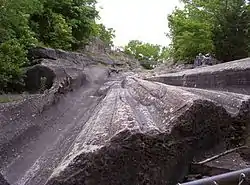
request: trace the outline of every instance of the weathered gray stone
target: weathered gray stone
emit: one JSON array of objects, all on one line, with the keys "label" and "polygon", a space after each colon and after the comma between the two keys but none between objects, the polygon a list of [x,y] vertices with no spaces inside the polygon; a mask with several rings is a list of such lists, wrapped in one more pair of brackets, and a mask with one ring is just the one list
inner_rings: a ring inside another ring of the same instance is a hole
[{"label": "weathered gray stone", "polygon": [[[129,65],[130,60],[118,61],[112,59],[113,63],[108,61],[107,55],[90,56],[83,54],[67,52],[43,48],[39,48],[33,58],[40,61],[39,67],[51,70],[55,77],[51,88],[39,95],[35,94],[16,103],[4,106],[0,105],[0,170],[6,174],[6,179],[12,184],[34,185],[38,184],[57,185],[74,185],[139,184],[175,184],[186,175],[189,165],[194,158],[204,158],[204,153],[215,147],[219,141],[222,145],[219,151],[223,151],[235,141],[240,144],[234,128],[241,127],[239,135],[250,140],[245,134],[249,129],[248,123],[250,119],[250,98],[246,95],[212,90],[235,85],[243,85],[244,89],[249,84],[248,77],[249,63],[246,58],[240,65],[236,62],[220,65],[215,68],[206,68],[171,74],[150,79],[180,86],[178,87],[138,79],[133,72],[126,73],[112,74],[111,70],[116,71],[116,66],[125,67]],[[205,79],[204,87],[210,90],[188,88],[183,86],[203,86],[198,77]],[[59,98],[63,100],[47,111],[43,111],[48,107],[57,102]],[[70,91],[78,89],[80,90],[72,92],[71,96],[65,95]]]},{"label": "weathered gray stone", "polygon": [[219,168],[224,169],[230,171],[240,170],[242,169],[249,168],[250,166],[248,162],[243,160],[239,153],[238,152],[235,152],[228,154],[217,159],[209,162],[205,164],[207,167],[214,168]]},{"label": "weathered gray stone", "polygon": [[98,106],[76,139],[69,152],[52,175],[47,185],[73,185],[84,184],[88,185],[105,184],[110,184],[114,185],[119,184],[175,184],[179,179],[183,177],[189,164],[195,156],[199,155],[202,151],[211,148],[218,142],[222,142],[226,140],[226,131],[230,122],[230,117],[223,108],[199,96],[176,87],[158,84],[132,78],[127,78],[125,81],[113,83],[102,102]]},{"label": "weathered gray stone", "polygon": [[33,48],[30,50],[28,55],[30,60],[41,59],[47,59],[56,60],[60,59],[67,60],[72,63],[85,65],[95,64],[95,62],[91,60],[91,58],[85,54],[81,53],[73,52],[69,52],[61,50],[54,49],[48,48],[36,47],[38,48]]},{"label": "weathered gray stone", "polygon": [[[109,72],[108,68],[103,66],[94,66],[89,63],[78,58],[76,58],[76,62],[68,56],[64,56],[61,52],[59,56],[56,60],[46,59],[41,59],[41,64],[39,64],[29,68],[27,72],[26,84],[27,88],[30,92],[40,93],[42,94],[34,94],[27,96],[19,101],[6,104],[0,104],[0,154],[0,166],[5,166],[3,165],[7,160],[7,156],[12,155],[8,148],[22,147],[22,143],[31,135],[36,135],[36,132],[41,132],[43,126],[38,124],[34,120],[41,115],[43,111],[55,104],[69,92],[78,89],[83,86],[88,86],[91,84],[101,84],[108,78]],[[40,91],[41,85],[41,77],[46,77],[46,91]],[[54,53],[58,54],[55,50],[45,49],[43,52]]]},{"label": "weathered gray stone", "polygon": [[235,87],[236,89],[242,87],[242,86],[247,87],[250,85],[250,58],[230,62],[202,68],[198,68],[171,74],[167,74],[149,78],[149,80],[157,81],[171,85],[191,87],[204,88],[215,88],[226,89],[229,87]]},{"label": "weathered gray stone", "polygon": [[135,60],[128,60],[126,57],[126,60],[117,60],[112,57],[108,54],[104,53],[91,53],[85,54],[87,53],[70,52],[48,48],[47,48],[37,47],[39,48],[34,48],[29,51],[29,58],[33,64],[34,63],[41,62],[40,58],[41,59],[45,59],[57,61],[56,63],[58,63],[58,61],[62,61],[62,62],[66,61],[66,63],[70,63],[74,65],[79,65],[84,67],[89,65],[96,64],[102,64],[110,66],[110,65],[127,68],[131,65],[134,66],[139,66],[139,62]]},{"label": "weathered gray stone", "polygon": [[0,172],[0,185],[9,185],[9,184],[4,178],[1,174]]},{"label": "weathered gray stone", "polygon": [[250,96],[248,95],[234,93],[230,92],[220,91],[207,90],[203,89],[191,88],[182,87],[182,89],[186,90],[193,93],[203,97],[220,105],[224,107],[231,116],[233,121],[231,123],[229,131],[231,140],[231,144],[238,146],[238,145],[247,143],[246,142],[246,137],[248,137],[249,133],[247,129],[250,125],[249,126],[250,114]]},{"label": "weathered gray stone", "polygon": [[195,88],[179,87],[182,89],[203,97],[220,105],[224,107],[230,115],[238,120],[244,121],[245,120],[250,120],[250,96],[248,95],[241,94],[230,92],[222,91],[218,91],[203,89]]},{"label": "weathered gray stone", "polygon": [[25,82],[26,90],[29,92],[38,92],[42,87],[41,79],[44,78],[46,79],[45,84],[45,89],[50,89],[52,86],[56,75],[53,70],[45,66],[39,64],[34,66],[33,66],[26,70]]}]

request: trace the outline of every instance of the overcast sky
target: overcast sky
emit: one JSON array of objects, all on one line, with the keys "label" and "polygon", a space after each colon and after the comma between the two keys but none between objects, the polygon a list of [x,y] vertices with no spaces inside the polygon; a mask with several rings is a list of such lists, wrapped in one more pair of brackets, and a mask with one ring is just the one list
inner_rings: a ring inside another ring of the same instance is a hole
[{"label": "overcast sky", "polygon": [[174,10],[175,6],[180,6],[179,0],[98,0],[98,7],[104,8],[100,10],[101,22],[108,27],[114,28],[116,31],[116,37],[114,41],[116,46],[123,46],[131,40],[135,39],[150,43],[163,45],[168,45],[170,41],[165,35],[164,33],[168,31],[167,20],[167,15],[171,13]]}]

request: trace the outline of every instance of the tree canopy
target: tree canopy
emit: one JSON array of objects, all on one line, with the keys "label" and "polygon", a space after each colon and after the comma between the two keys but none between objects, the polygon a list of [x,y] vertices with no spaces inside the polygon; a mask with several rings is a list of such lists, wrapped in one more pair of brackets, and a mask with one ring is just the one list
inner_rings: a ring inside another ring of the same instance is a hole
[{"label": "tree canopy", "polygon": [[155,45],[148,43],[144,43],[140,41],[136,40],[131,40],[125,47],[125,51],[128,55],[129,54],[136,56],[134,57],[140,60],[147,59],[158,60],[160,53],[160,47],[159,45]]},{"label": "tree canopy", "polygon": [[176,8],[172,14],[168,16],[168,19],[170,31],[169,35],[172,40],[172,44],[171,45],[173,58],[178,61],[182,61],[191,62],[198,53],[213,53],[220,61],[229,61],[242,58],[249,56],[250,31],[250,9],[249,3],[244,0],[208,0],[210,1],[202,0],[182,0],[185,8],[181,9]]},{"label": "tree canopy", "polygon": [[106,46],[113,46],[113,39],[115,36],[115,30],[112,28],[107,28],[102,24],[96,24],[96,31],[95,35],[96,35],[103,41]]},{"label": "tree canopy", "polygon": [[125,53],[133,56],[140,61],[141,61],[142,66],[146,68],[147,69],[151,69],[153,64],[154,65],[157,64],[157,63],[165,60],[168,59],[169,55],[169,48],[167,47],[162,47],[162,46],[143,42],[138,40],[131,40],[125,47]]},{"label": "tree canopy", "polygon": [[68,50],[75,50],[79,47],[85,44],[94,37],[98,37],[104,41],[108,45],[112,45],[112,40],[114,36],[114,30],[106,28],[104,25],[96,23],[96,19],[99,19],[98,12],[95,7],[96,4],[96,0],[0,0],[0,80],[0,91],[4,90],[12,84],[15,86],[15,83],[21,83],[22,75],[21,68],[28,65],[28,61],[26,55],[28,49],[33,46],[39,45]]}]

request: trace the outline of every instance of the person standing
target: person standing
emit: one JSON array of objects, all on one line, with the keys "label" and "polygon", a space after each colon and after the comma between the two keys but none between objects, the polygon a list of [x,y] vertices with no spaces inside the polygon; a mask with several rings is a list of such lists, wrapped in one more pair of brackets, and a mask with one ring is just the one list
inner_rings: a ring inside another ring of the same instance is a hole
[{"label": "person standing", "polygon": [[194,63],[195,67],[200,66],[204,63],[203,62],[204,57],[202,53],[199,53],[198,57],[197,55]]},{"label": "person standing", "polygon": [[212,59],[209,53],[207,53],[204,58],[202,65],[212,65]]}]

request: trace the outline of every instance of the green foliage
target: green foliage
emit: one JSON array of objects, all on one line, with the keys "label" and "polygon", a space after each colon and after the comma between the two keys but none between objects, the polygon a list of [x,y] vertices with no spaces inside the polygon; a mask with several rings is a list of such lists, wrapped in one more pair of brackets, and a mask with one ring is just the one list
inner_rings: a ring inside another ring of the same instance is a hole
[{"label": "green foliage", "polygon": [[12,39],[1,44],[0,47],[0,90],[3,91],[9,91],[13,90],[15,91],[19,91],[23,83],[22,76],[23,78],[23,72],[20,68],[27,62],[26,53],[26,52],[24,48],[16,39]]},{"label": "green foliage", "polygon": [[218,59],[226,61],[234,60],[244,58],[249,56],[249,51],[248,45],[250,41],[250,12],[246,5],[244,0],[231,1],[232,0],[227,2],[226,10],[223,15],[215,20],[215,24],[213,32],[213,41],[216,49],[215,53]]},{"label": "green foliage", "polygon": [[144,43],[140,41],[136,40],[133,40],[129,42],[127,46],[125,46],[125,53],[130,54],[128,55],[133,55],[136,59],[141,60],[147,60],[152,59],[150,60],[158,61],[159,57],[160,57],[160,53],[161,49],[159,45],[155,45],[148,43]]},{"label": "green foliage", "polygon": [[64,49],[77,49],[81,45],[87,43],[91,37],[95,34],[95,20],[98,16],[98,13],[95,8],[96,0],[44,0],[40,11],[31,15],[30,22],[30,26],[32,30],[36,33],[36,37],[42,42],[46,45],[57,48]]},{"label": "green foliage", "polygon": [[161,47],[160,45],[156,45],[148,43],[144,43],[140,41],[136,40],[131,40],[125,47],[125,53],[133,56],[140,61],[140,64],[146,69],[153,69],[153,66],[160,62],[167,60],[169,57],[170,51],[168,47]]},{"label": "green foliage", "polygon": [[115,30],[111,28],[107,28],[102,24],[96,24],[95,29],[95,35],[101,39],[105,44],[107,46],[113,46],[113,39],[115,36]]},{"label": "green foliage", "polygon": [[96,23],[96,19],[99,18],[97,10],[95,8],[96,0],[0,0],[0,80],[0,91],[16,90],[16,87],[19,87],[22,82],[22,72],[21,68],[29,65],[26,55],[29,48],[38,45],[40,45],[68,50],[74,50],[88,42],[92,38],[97,36],[104,40],[107,45],[111,45],[114,34],[114,30],[105,28],[105,26]]},{"label": "green foliage", "polygon": [[33,7],[33,9],[30,7],[33,1],[34,0],[25,0],[21,1],[11,0],[0,0],[0,43],[13,39],[18,39],[20,44],[21,43],[26,47],[32,46],[32,45],[37,43],[37,41],[34,37],[33,33],[30,29],[28,25],[29,16],[28,12],[32,13],[36,11],[36,7]]},{"label": "green foliage", "polygon": [[212,0],[208,1],[204,0],[181,0],[185,4],[184,9],[177,9],[170,15],[168,17],[170,32],[169,36],[172,38],[172,54],[174,59],[188,62],[192,62],[192,61],[198,53],[214,53],[219,60],[226,61],[247,57],[249,52],[249,48],[248,44],[250,40],[249,33],[249,19],[250,21],[249,12],[250,14],[249,7],[244,0]]},{"label": "green foliage", "polygon": [[[30,24],[31,29],[35,32],[38,39],[40,41],[46,45],[55,48],[63,49],[68,50],[72,48],[73,39],[71,27],[68,25],[64,17],[60,14],[53,13],[52,11],[48,10],[48,11],[43,13],[43,15],[34,15],[31,17]],[[38,20],[37,22],[33,20]]]},{"label": "green foliage", "polygon": [[163,47],[161,50],[159,57],[159,61],[165,61],[169,59],[170,57],[170,48],[166,47]]},{"label": "green foliage", "polygon": [[141,60],[140,63],[141,66],[148,70],[150,70],[154,68],[153,65],[153,63],[151,61],[147,60]]},{"label": "green foliage", "polygon": [[174,50],[174,59],[179,60],[185,60],[189,61],[193,59],[197,54],[197,52],[213,52],[212,35],[210,25],[204,21],[200,21],[196,19],[190,19],[189,15],[188,15],[187,11],[183,10],[185,11],[176,10],[173,14],[168,17],[170,30],[172,39],[173,39],[172,46]]}]

